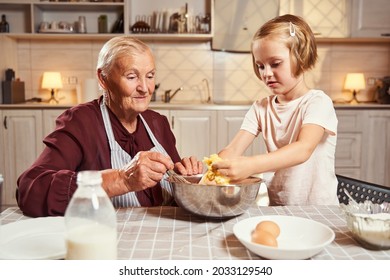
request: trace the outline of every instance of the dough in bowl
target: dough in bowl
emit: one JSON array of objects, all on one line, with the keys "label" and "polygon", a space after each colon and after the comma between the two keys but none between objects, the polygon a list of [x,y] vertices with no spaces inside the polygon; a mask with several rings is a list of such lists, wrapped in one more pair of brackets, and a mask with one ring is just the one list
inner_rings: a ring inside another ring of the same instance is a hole
[{"label": "dough in bowl", "polygon": [[206,172],[201,179],[199,183],[199,184],[204,185],[219,185],[223,186],[228,185],[230,184],[230,180],[228,177],[224,176],[218,172],[219,171],[213,169],[212,165],[217,162],[223,160],[217,154],[213,154],[209,156],[211,157],[204,157],[203,161],[206,165],[207,166],[207,170]]}]

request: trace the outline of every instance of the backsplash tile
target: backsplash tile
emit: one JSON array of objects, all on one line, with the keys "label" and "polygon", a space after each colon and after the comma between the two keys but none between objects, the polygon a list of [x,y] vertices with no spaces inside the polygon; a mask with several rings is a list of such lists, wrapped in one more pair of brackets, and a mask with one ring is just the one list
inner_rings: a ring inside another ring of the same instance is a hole
[{"label": "backsplash tile", "polygon": [[[207,97],[205,78],[209,83],[209,88],[216,101],[252,101],[268,95],[270,92],[266,87],[254,74],[250,53],[231,53],[211,50],[210,43],[164,43],[154,42],[148,42],[155,54],[157,71],[156,82],[161,84],[158,94],[160,99],[165,90],[175,90],[180,87],[184,89],[175,96],[174,101],[205,101]],[[68,77],[76,77],[78,85],[86,79],[95,77],[96,62],[99,51],[105,41],[82,41],[78,42],[34,40],[18,40],[18,76],[25,82],[26,98],[39,97],[48,98],[49,92],[40,88],[41,77],[44,71],[60,71],[63,77],[64,87],[60,92],[62,98],[61,103],[76,103],[76,84],[69,84]],[[345,77],[348,72],[363,72],[367,78],[371,77],[380,78],[390,74],[390,46],[382,44],[328,44],[318,44],[319,60],[315,68],[304,76],[309,87],[322,89],[333,99],[350,99],[351,93],[342,89]],[[375,86],[369,86],[359,93],[360,100],[373,100],[375,92]]]}]

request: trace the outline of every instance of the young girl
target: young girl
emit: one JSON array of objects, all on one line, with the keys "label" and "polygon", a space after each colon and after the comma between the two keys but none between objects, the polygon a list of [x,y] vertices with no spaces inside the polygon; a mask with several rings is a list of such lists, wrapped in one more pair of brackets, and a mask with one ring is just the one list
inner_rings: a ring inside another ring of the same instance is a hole
[{"label": "young girl", "polygon": [[[331,99],[321,90],[309,89],[304,80],[304,73],[315,66],[317,58],[317,50],[314,36],[309,26],[302,18],[291,15],[284,15],[275,18],[264,24],[256,33],[252,42],[252,54],[254,70],[258,78],[266,84],[274,94],[261,100],[255,102],[247,113],[240,130],[228,146],[221,150],[218,155],[225,160],[213,165],[219,172],[233,180],[240,180],[258,173],[275,172],[267,183],[270,205],[308,205],[312,204],[323,205],[338,204],[337,193],[337,181],[334,168],[337,125],[337,119]],[[246,149],[261,132],[266,144],[268,153],[249,157],[240,157]]]}]

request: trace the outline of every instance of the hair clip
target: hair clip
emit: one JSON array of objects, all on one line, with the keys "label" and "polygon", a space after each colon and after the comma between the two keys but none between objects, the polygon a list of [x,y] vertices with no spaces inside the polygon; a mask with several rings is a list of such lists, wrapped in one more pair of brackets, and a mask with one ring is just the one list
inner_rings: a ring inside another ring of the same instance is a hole
[{"label": "hair clip", "polygon": [[289,29],[290,27],[290,36],[294,37],[295,35],[295,31],[296,33],[295,28],[295,27],[293,23],[292,22],[288,22],[290,23]]}]

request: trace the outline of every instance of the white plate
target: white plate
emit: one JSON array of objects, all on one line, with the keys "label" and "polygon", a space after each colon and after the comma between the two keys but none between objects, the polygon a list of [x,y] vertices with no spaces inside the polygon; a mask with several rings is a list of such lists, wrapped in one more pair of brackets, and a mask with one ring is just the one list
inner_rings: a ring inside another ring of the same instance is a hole
[{"label": "white plate", "polygon": [[[335,237],[335,233],[327,226],[321,223],[312,220],[299,217],[289,216],[269,215],[271,216],[259,216],[246,219],[239,222],[234,225],[233,230],[234,234],[246,248],[255,254],[267,259],[297,259],[307,259],[317,254],[322,251],[324,247],[331,243]],[[258,244],[251,241],[251,235],[257,224],[264,220],[269,220],[277,223],[280,228],[280,234],[277,239],[278,243],[278,248]]]},{"label": "white plate", "polygon": [[36,218],[19,221],[0,226],[0,259],[64,259],[66,251],[65,240],[65,225],[63,217],[46,217],[44,218]]}]

